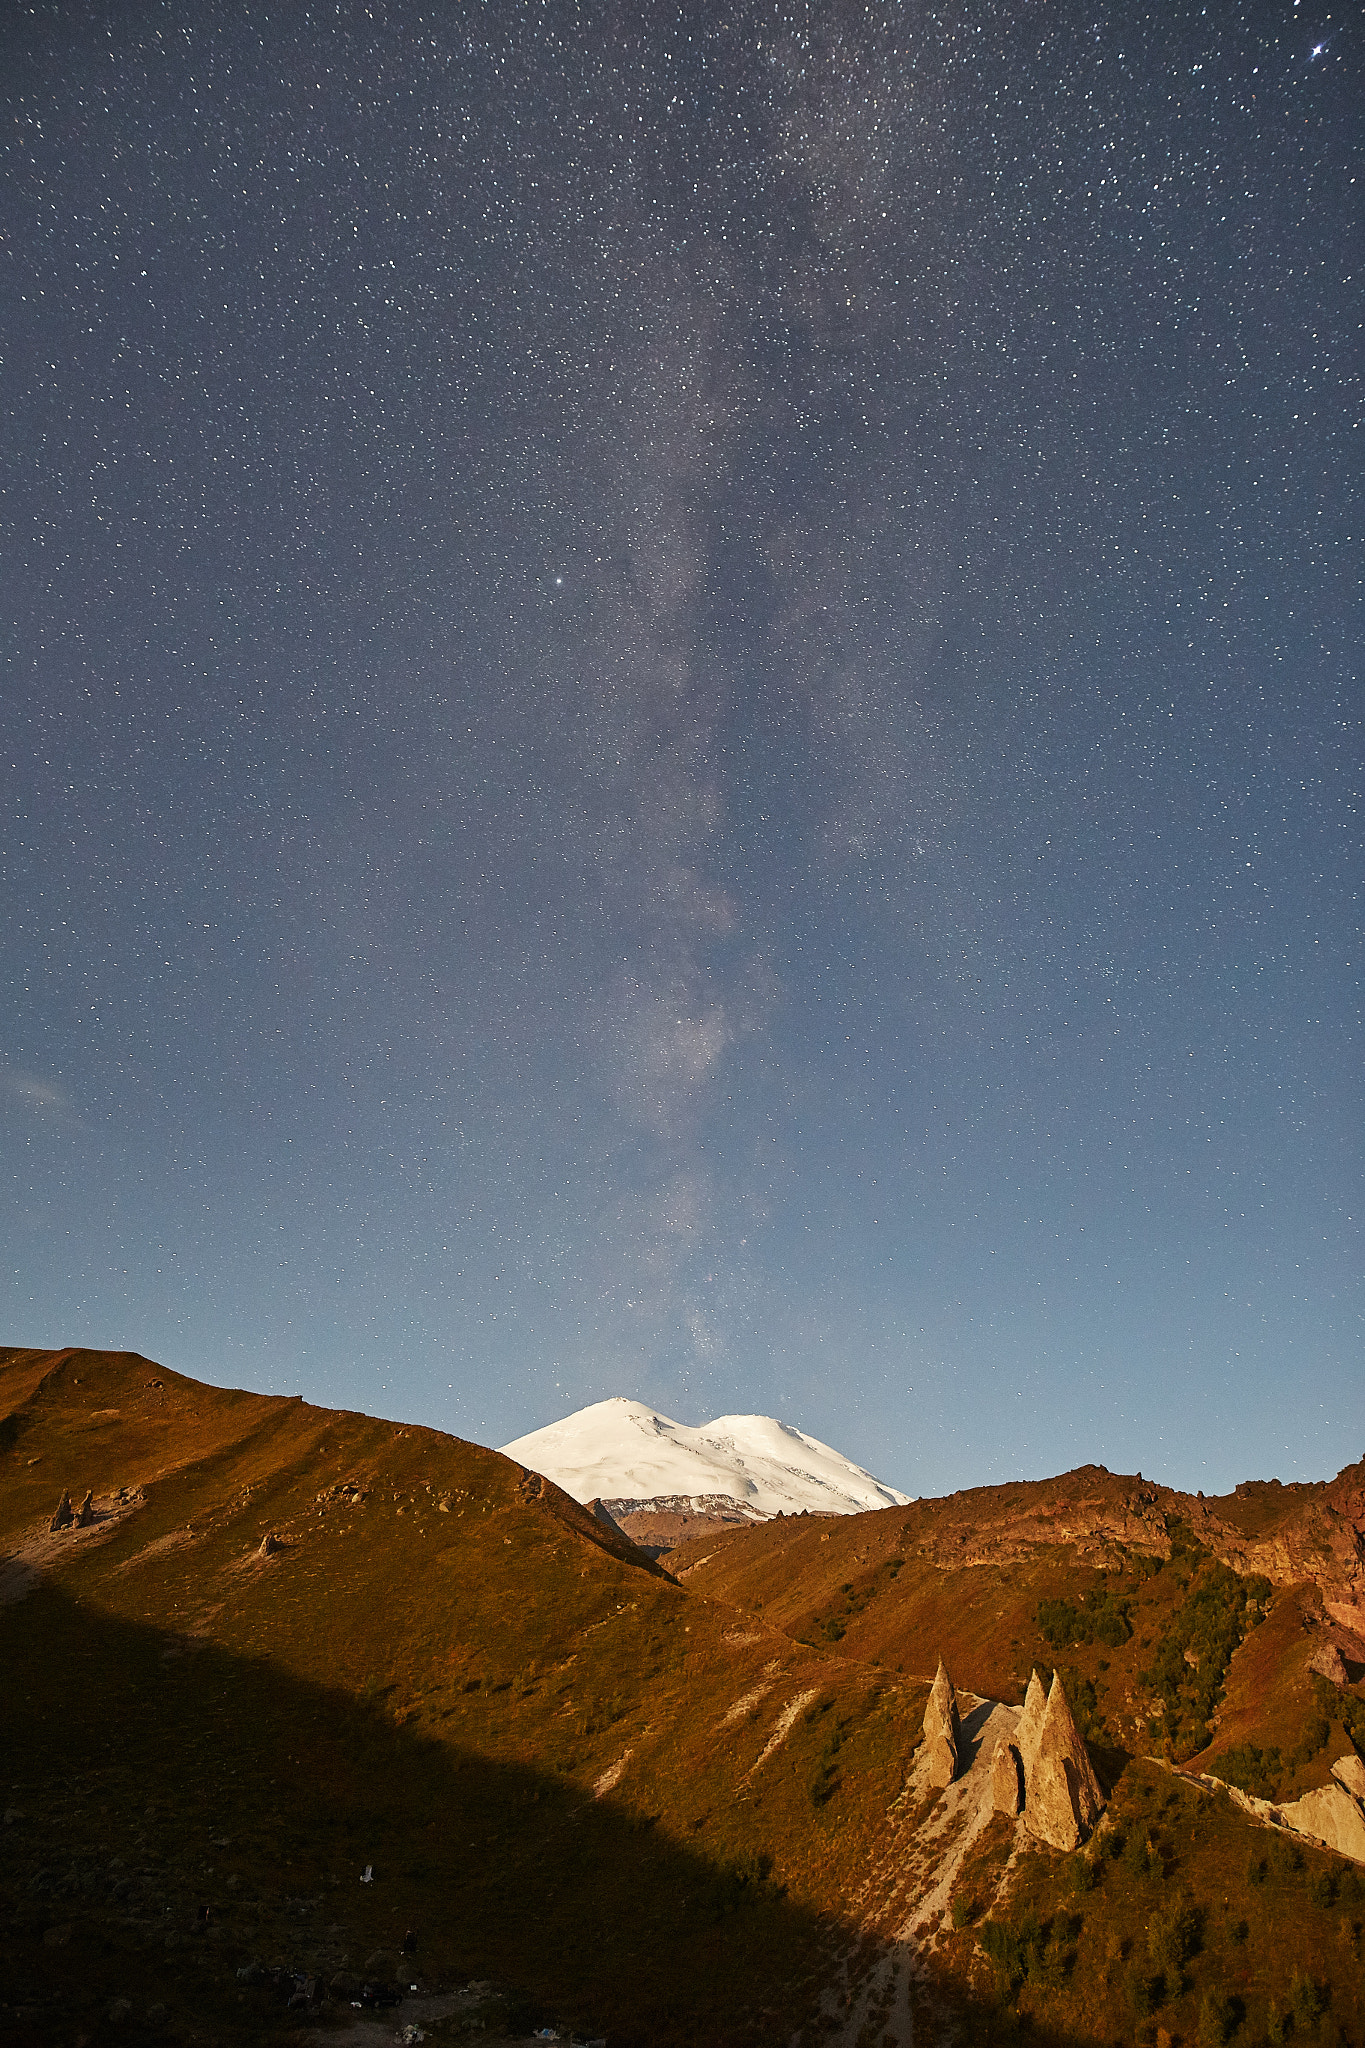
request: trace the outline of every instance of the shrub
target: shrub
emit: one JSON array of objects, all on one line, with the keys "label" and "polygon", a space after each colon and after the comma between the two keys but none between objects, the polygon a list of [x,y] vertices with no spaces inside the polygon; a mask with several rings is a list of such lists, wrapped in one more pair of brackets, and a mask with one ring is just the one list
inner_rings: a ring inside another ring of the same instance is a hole
[{"label": "shrub", "polygon": [[1327,2010],[1328,1996],[1327,1989],[1307,1973],[1296,1971],[1291,1983],[1291,2006],[1296,2030],[1300,2028],[1312,2028]]},{"label": "shrub", "polygon": [[1153,1914],[1146,1933],[1148,1952],[1153,1965],[1175,1979],[1184,1965],[1201,1947],[1205,1915],[1200,1907],[1177,1901]]},{"label": "shrub", "polygon": [[1198,2032],[1199,2048],[1224,2048],[1235,2028],[1237,2016],[1231,2001],[1219,1991],[1214,1990],[1205,1994],[1200,2009]]},{"label": "shrub", "polygon": [[1165,2001],[1167,1993],[1166,1981],[1163,1973],[1153,1973],[1135,1968],[1128,1977],[1128,1996],[1134,2015],[1143,2019],[1158,2010]]},{"label": "shrub", "polygon": [[1282,1765],[1281,1753],[1277,1747],[1263,1749],[1250,1743],[1235,1746],[1226,1751],[1214,1768],[1217,1774],[1227,1782],[1257,1797],[1273,1800],[1278,1798]]},{"label": "shrub", "polygon": [[1290,1761],[1295,1766],[1309,1762],[1325,1748],[1330,1738],[1330,1725],[1325,1717],[1318,1713],[1304,1725],[1300,1742],[1291,1754]]},{"label": "shrub", "polygon": [[1027,1972],[1026,1959],[1019,1937],[1006,1923],[988,1920],[979,1929],[978,1940],[1001,1982],[1013,1991],[1021,1985]]},{"label": "shrub", "polygon": [[1057,1649],[1097,1642],[1112,1648],[1121,1647],[1131,1636],[1130,1601],[1118,1599],[1107,1588],[1096,1587],[1084,1594],[1079,1604],[1064,1598],[1040,1601],[1036,1614],[1037,1624],[1044,1639]]}]

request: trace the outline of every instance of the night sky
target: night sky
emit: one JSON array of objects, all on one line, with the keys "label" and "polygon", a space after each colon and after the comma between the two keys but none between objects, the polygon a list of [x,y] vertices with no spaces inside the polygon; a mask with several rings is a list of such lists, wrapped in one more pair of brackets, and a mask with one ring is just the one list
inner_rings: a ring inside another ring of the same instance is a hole
[{"label": "night sky", "polygon": [[1097,1461],[1195,1487],[1326,1475],[1365,1451],[1361,908],[1362,234],[1365,14],[1313,5],[625,6],[53,5],[0,11],[4,698],[0,832],[0,1339],[132,1347],[196,1375],[427,1422],[495,1444],[613,1392],[694,1423],[736,1409],[781,1415],[915,1494]]}]

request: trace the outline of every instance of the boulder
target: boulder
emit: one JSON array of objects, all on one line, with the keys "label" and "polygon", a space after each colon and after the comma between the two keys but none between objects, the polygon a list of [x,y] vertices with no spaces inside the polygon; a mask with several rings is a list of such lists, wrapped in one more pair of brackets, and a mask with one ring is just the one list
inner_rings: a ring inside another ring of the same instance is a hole
[{"label": "boulder", "polygon": [[1329,1787],[1308,1793],[1297,1801],[1280,1805],[1279,1812],[1286,1826],[1356,1862],[1365,1863],[1365,1810],[1343,1785],[1335,1783]]},{"label": "boulder", "polygon": [[932,1785],[941,1787],[953,1782],[959,1768],[960,1720],[953,1684],[941,1659],[923,1719],[929,1780]]},{"label": "boulder", "polygon": [[79,1527],[88,1527],[94,1525],[96,1518],[93,1503],[93,1489],[88,1491],[75,1515],[75,1525]]},{"label": "boulder", "polygon": [[50,1532],[55,1532],[69,1528],[73,1525],[74,1515],[69,1491],[64,1490],[57,1509],[50,1522],[49,1527]]},{"label": "boulder", "polygon": [[1342,1756],[1331,1765],[1331,1773],[1334,1779],[1358,1800],[1365,1802],[1365,1764],[1360,1757],[1352,1752]]},{"label": "boulder", "polygon": [[1318,1647],[1309,1661],[1308,1670],[1327,1679],[1334,1687],[1343,1688],[1350,1680],[1339,1649],[1334,1643],[1326,1642]]},{"label": "boulder", "polygon": [[1046,1696],[1035,1668],[1031,1674],[1022,1711],[1015,1730],[1014,1743],[1019,1752],[1024,1770],[1026,1783],[1036,1755],[1046,1709]]},{"label": "boulder", "polygon": [[992,1802],[994,1811],[1013,1817],[1024,1811],[1024,1780],[1022,1762],[1018,1749],[1002,1736],[997,1742],[992,1758],[991,1775]]},{"label": "boulder", "polygon": [[277,1554],[283,1547],[279,1540],[273,1533],[267,1532],[263,1537],[257,1553],[261,1557],[267,1557]]},{"label": "boulder", "polygon": [[1070,1852],[1086,1840],[1104,1808],[1104,1799],[1082,1738],[1077,1728],[1059,1676],[1054,1675],[1032,1765],[1026,1772],[1024,1819],[1029,1831],[1055,1848]]}]

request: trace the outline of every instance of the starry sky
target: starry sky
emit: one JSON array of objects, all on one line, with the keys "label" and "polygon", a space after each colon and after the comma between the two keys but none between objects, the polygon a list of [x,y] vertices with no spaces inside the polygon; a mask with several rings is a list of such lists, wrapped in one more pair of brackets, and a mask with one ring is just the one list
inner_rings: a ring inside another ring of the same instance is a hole
[{"label": "starry sky", "polygon": [[0,12],[4,699],[0,831],[0,1334],[7,1343],[129,1346],[199,1376],[427,1422],[494,1444],[616,1392],[693,1423],[736,1410],[779,1414],[916,1494],[1096,1462],[1215,1492],[1246,1476],[1322,1477],[1365,1451],[1361,1017],[1362,9],[1301,4],[448,5],[10,4]]}]

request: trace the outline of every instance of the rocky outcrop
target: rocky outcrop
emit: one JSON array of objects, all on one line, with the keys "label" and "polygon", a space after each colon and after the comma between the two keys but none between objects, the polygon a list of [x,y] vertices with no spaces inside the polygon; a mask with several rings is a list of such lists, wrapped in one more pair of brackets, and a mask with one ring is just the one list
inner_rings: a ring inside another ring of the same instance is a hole
[{"label": "rocky outcrop", "polygon": [[992,1810],[1016,1818],[1024,1809],[1025,1790],[1022,1760],[1017,1748],[1003,1737],[998,1740],[992,1759],[991,1775]]},{"label": "rocky outcrop", "polygon": [[1087,1839],[1104,1807],[1104,1799],[1058,1675],[1054,1675],[1033,1760],[1025,1778],[1024,1825],[1038,1838],[1063,1851],[1073,1850]]},{"label": "rocky outcrop", "polygon": [[1348,1753],[1335,1761],[1330,1768],[1333,1778],[1355,1798],[1365,1804],[1365,1763],[1355,1753]]},{"label": "rocky outcrop", "polygon": [[1123,1573],[1129,1553],[1170,1554],[1172,1524],[1182,1521],[1215,1556],[1242,1575],[1262,1573],[1277,1585],[1313,1584],[1329,1621],[1365,1637],[1365,1463],[1363,1459],[1327,1483],[1246,1482],[1218,1500],[1178,1491],[1134,1475],[1109,1474],[1103,1467],[1087,1466],[1049,1480],[975,1490],[919,1504],[906,1533],[921,1557],[944,1569],[1023,1562],[1043,1548],[1066,1546],[1078,1561]]},{"label": "rocky outcrop", "polygon": [[1046,1695],[1035,1668],[1031,1674],[1022,1712],[1016,1728],[1014,1740],[1022,1761],[1026,1784],[1036,1756],[1046,1710]]},{"label": "rocky outcrop", "polygon": [[924,1738],[926,1747],[927,1773],[930,1784],[941,1789],[954,1781],[960,1761],[960,1718],[953,1684],[941,1659],[924,1716]]},{"label": "rocky outcrop", "polygon": [[267,1532],[263,1537],[258,1550],[257,1555],[262,1558],[270,1557],[280,1552],[284,1547],[279,1540],[273,1533]]},{"label": "rocky outcrop", "polygon": [[1283,1822],[1292,1829],[1357,1862],[1365,1863],[1365,1809],[1340,1782],[1309,1793],[1297,1801],[1281,1805],[1278,1810]]},{"label": "rocky outcrop", "polygon": [[1338,1688],[1344,1687],[1349,1681],[1347,1671],[1340,1652],[1336,1645],[1329,1641],[1320,1645],[1309,1660],[1308,1670],[1321,1676]]},{"label": "rocky outcrop", "polygon": [[93,1501],[93,1489],[88,1491],[75,1515],[75,1526],[84,1528],[95,1525],[96,1517]]},{"label": "rocky outcrop", "polygon": [[74,1515],[69,1490],[64,1490],[56,1511],[49,1524],[49,1531],[53,1533],[73,1527]]}]

